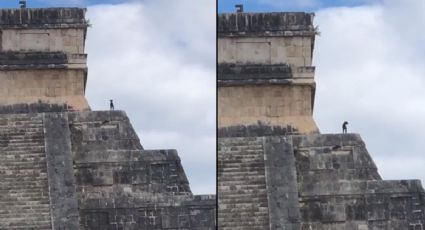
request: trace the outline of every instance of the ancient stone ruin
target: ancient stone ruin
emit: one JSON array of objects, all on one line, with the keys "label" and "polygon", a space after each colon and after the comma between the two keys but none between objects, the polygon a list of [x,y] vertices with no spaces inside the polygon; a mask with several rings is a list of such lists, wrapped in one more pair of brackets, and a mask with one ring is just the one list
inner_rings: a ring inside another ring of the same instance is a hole
[{"label": "ancient stone ruin", "polygon": [[85,9],[75,8],[47,8],[43,9],[0,9],[0,229],[46,229],[65,230],[84,229],[97,230],[118,229],[124,230],[137,229],[187,229],[202,230],[215,229],[216,201],[214,195],[193,196],[176,150],[145,150],[140,143],[139,139],[124,111],[91,111],[85,96],[87,74],[86,55],[84,51],[88,23],[85,18]]},{"label": "ancient stone ruin", "polygon": [[223,230],[232,229],[342,230],[424,230],[425,220],[425,192],[419,180],[398,180],[390,181],[382,180],[372,159],[366,148],[365,144],[358,134],[321,134],[312,117],[315,93],[314,68],[312,61],[316,31],[313,25],[313,14],[303,13],[234,13],[218,15],[218,173],[218,227]]}]

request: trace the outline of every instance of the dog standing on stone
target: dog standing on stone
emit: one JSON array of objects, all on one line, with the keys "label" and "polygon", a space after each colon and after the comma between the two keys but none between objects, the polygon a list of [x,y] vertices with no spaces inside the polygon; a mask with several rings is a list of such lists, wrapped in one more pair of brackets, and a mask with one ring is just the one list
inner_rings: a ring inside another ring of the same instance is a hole
[{"label": "dog standing on stone", "polygon": [[346,121],[345,120],[342,126],[343,133],[345,133],[346,135],[347,131],[347,125],[350,124]]},{"label": "dog standing on stone", "polygon": [[110,110],[114,110],[114,107],[113,100],[110,100]]}]

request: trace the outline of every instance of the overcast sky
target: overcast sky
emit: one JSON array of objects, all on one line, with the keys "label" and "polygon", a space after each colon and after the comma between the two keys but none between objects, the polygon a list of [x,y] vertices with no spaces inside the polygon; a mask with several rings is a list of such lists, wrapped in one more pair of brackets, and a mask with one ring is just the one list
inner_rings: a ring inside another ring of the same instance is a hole
[{"label": "overcast sky", "polygon": [[[93,110],[109,109],[108,99],[114,99],[115,108],[126,111],[145,149],[177,149],[194,194],[215,194],[216,172],[215,168],[216,150],[215,132],[216,122],[215,43],[215,23],[216,3],[209,0],[157,0],[129,1],[99,0],[95,1],[75,0],[28,0],[28,7],[39,7],[82,6],[88,8],[87,17],[92,25],[88,32],[86,44],[89,70],[86,95]],[[0,0],[0,7],[18,7],[18,0]]]},{"label": "overcast sky", "polygon": [[425,0],[419,0],[346,1],[294,0],[276,1],[270,0],[219,0],[219,12],[233,12],[235,3],[243,3],[246,11],[303,11],[316,12],[315,25],[319,26],[320,36],[316,37],[314,56],[317,86],[314,116],[322,133],[330,133],[341,132],[341,125],[344,120],[349,121],[348,131],[360,133],[381,174],[384,179],[421,179],[425,184],[425,149],[422,145],[425,137]]}]

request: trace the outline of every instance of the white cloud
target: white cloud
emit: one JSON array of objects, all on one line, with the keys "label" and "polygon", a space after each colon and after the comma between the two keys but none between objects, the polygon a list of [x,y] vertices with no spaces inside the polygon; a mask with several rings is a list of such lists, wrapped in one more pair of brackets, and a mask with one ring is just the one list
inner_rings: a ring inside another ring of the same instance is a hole
[{"label": "white cloud", "polygon": [[93,26],[88,30],[87,45],[89,71],[86,95],[93,109],[100,110],[108,108],[108,99],[114,99],[116,109],[125,110],[137,131],[145,149],[162,149],[173,148],[178,150],[183,165],[194,193],[215,193],[215,33],[215,6],[213,1],[205,0],[184,0],[178,1],[151,0],[113,5],[97,5],[88,7],[88,17]]},{"label": "white cloud", "polygon": [[316,40],[316,48],[314,54],[317,86],[315,110],[315,117],[322,132],[340,132],[342,121],[346,120],[350,122],[349,131],[360,133],[367,145],[370,153],[375,160],[384,179],[399,179],[416,177],[425,182],[425,153],[421,145],[425,137],[425,68],[423,64],[425,60],[425,4],[422,0],[402,1],[387,0],[375,5],[349,8],[345,7],[324,9],[317,12],[315,25],[319,25],[321,34]]}]

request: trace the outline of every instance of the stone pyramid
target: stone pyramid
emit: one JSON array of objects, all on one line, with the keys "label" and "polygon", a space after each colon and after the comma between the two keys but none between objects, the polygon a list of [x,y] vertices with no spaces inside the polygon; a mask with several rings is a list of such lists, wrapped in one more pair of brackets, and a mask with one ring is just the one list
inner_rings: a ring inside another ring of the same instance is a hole
[{"label": "stone pyramid", "polygon": [[124,111],[91,111],[85,96],[87,73],[87,56],[84,51],[88,23],[85,18],[85,9],[73,8],[26,9],[0,9],[0,16],[0,229],[53,229],[57,230],[92,229],[106,230],[111,229],[193,229],[200,230],[215,229],[216,202],[214,195],[193,195],[176,150],[145,150]]}]

